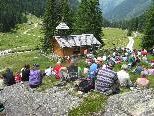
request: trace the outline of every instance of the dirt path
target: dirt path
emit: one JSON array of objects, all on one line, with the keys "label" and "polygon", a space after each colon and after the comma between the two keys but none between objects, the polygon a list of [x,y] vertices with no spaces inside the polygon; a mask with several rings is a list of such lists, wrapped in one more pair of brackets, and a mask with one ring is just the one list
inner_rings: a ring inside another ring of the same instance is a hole
[{"label": "dirt path", "polygon": [[129,43],[128,43],[126,48],[130,48],[128,49],[133,50],[134,41],[134,37],[135,39],[138,35],[138,32],[133,32],[133,37],[129,36],[128,39],[129,39]]},{"label": "dirt path", "polygon": [[134,41],[134,37],[128,37],[129,41],[129,43],[128,43],[126,48],[130,48],[128,49],[133,50]]}]

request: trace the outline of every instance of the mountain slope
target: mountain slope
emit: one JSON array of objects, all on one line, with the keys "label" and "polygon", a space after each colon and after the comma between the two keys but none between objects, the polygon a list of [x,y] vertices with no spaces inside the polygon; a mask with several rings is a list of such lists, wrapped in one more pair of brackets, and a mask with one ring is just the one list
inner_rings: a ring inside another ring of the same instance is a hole
[{"label": "mountain slope", "polygon": [[70,4],[72,8],[76,8],[79,4],[79,1],[77,0],[69,0]]},{"label": "mountain slope", "polygon": [[108,20],[113,21],[119,20],[128,19],[139,16],[139,15],[143,14],[144,11],[150,6],[151,2],[151,0],[100,0],[100,6],[104,13],[104,15]]},{"label": "mountain slope", "polygon": [[106,14],[111,11],[125,0],[99,0],[101,9],[102,9],[105,14]]}]

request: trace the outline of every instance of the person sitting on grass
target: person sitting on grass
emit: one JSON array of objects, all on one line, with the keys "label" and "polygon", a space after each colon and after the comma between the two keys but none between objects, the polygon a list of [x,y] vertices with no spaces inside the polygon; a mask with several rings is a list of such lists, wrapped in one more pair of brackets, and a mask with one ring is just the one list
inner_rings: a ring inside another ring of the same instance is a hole
[{"label": "person sitting on grass", "polygon": [[30,69],[30,65],[29,64],[25,64],[24,68],[21,69],[21,73],[22,81],[29,81]]},{"label": "person sitting on grass", "polygon": [[16,72],[15,77],[15,83],[20,83],[21,81],[21,76],[19,72]]},{"label": "person sitting on grass", "polygon": [[60,61],[58,61],[53,69],[53,70],[55,73],[56,79],[59,80],[60,78],[60,70],[62,66]]},{"label": "person sitting on grass", "polygon": [[121,68],[122,70],[118,72],[117,73],[120,84],[120,85],[124,87],[128,87],[132,86],[132,83],[130,79],[129,73],[127,72],[128,70],[128,66],[125,64],[123,64]]},{"label": "person sitting on grass", "polygon": [[96,61],[92,59],[90,63],[89,61],[89,66],[88,75],[87,75],[90,80],[91,80],[93,85],[95,85],[95,82],[98,70],[100,69],[98,68],[102,68],[102,66],[103,62],[102,64],[103,60],[101,57],[98,57],[96,60]]},{"label": "person sitting on grass", "polygon": [[47,77],[52,76],[53,72],[52,74],[53,71],[53,68],[51,66],[47,67],[47,69],[45,71],[46,76],[49,76]]},{"label": "person sitting on grass", "polygon": [[142,58],[142,61],[148,63],[148,60],[146,55],[145,54]]},{"label": "person sitting on grass", "polygon": [[95,84],[95,87],[96,91],[97,91],[106,95],[116,94],[120,92],[119,86],[120,84],[118,80],[117,73],[112,70],[115,64],[115,62],[111,60],[112,61],[108,61],[106,68],[100,68],[98,72],[97,77]]},{"label": "person sitting on grass", "polygon": [[6,68],[5,72],[2,74],[4,80],[4,84],[8,86],[10,86],[14,84],[15,84],[15,80],[14,77],[13,72],[10,68]]},{"label": "person sitting on grass", "polygon": [[122,59],[123,62],[127,62],[128,60],[128,58],[125,54],[124,56],[123,54]]},{"label": "person sitting on grass", "polygon": [[100,68],[103,67],[103,58],[99,57],[96,59],[97,67],[98,70]]},{"label": "person sitting on grass", "polygon": [[154,77],[154,66],[153,64],[149,70],[148,68],[149,75],[153,75]]},{"label": "person sitting on grass", "polygon": [[69,77],[68,77],[70,81],[74,81],[78,79],[79,77],[79,69],[77,65],[76,67],[74,60],[72,60],[71,59],[70,64],[67,68],[68,73]]},{"label": "person sitting on grass", "polygon": [[29,82],[29,86],[32,88],[36,88],[40,85],[42,84],[43,75],[39,68],[39,65],[38,64],[34,64],[33,67],[34,68],[30,70]]},{"label": "person sitting on grass", "polygon": [[134,70],[133,72],[136,74],[142,74],[140,73],[144,70],[143,65],[142,67],[139,63],[138,65]]},{"label": "person sitting on grass", "polygon": [[141,54],[143,56],[147,55],[147,50],[146,49],[142,49]]},{"label": "person sitting on grass", "polygon": [[135,85],[139,88],[141,89],[148,88],[150,83],[148,79],[147,80],[147,76],[144,72],[143,70],[141,73],[141,77],[139,77],[136,81]]},{"label": "person sitting on grass", "polygon": [[144,70],[143,71],[145,75],[149,75],[149,73],[148,66],[144,66]]},{"label": "person sitting on grass", "polygon": [[88,74],[89,72],[88,77],[88,78],[92,79],[96,77],[98,67],[98,63],[97,65],[96,63],[92,58],[90,67],[89,70]]},{"label": "person sitting on grass", "polygon": [[134,64],[136,64],[134,55],[131,55],[128,60],[128,65],[130,69],[136,65]]},{"label": "person sitting on grass", "polygon": [[89,68],[88,64],[83,70],[83,75],[86,77],[88,77]]}]

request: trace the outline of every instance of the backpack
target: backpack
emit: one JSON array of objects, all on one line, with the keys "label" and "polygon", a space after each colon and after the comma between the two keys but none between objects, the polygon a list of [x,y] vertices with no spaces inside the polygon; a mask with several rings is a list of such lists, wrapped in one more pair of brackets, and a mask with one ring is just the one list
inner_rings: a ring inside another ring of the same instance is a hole
[{"label": "backpack", "polygon": [[90,79],[91,80],[87,79],[85,79],[81,80],[81,82],[79,84],[77,89],[79,90],[77,91],[81,91],[86,93],[90,91],[92,89],[94,89],[94,84],[92,80]]}]

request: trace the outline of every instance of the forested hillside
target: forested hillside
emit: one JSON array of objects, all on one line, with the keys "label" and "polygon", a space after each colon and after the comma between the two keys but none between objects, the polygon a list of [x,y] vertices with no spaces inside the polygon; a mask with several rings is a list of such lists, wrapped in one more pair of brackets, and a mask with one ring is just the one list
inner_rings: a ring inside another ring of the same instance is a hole
[{"label": "forested hillside", "polygon": [[[46,5],[46,0],[1,0],[0,9],[0,32],[6,32],[10,31],[10,29],[14,27],[17,23],[22,23],[27,21],[25,15],[28,13],[30,13],[38,17],[42,17],[44,14],[45,9]],[[76,8],[77,7],[79,2],[77,1],[79,0],[69,0],[70,4],[70,5],[72,8]]]},{"label": "forested hillside", "polygon": [[26,19],[25,14],[29,13],[33,14],[37,16],[42,16],[44,13],[45,1],[47,0],[10,0],[12,1],[8,0],[1,0],[0,9],[0,32],[5,32],[10,31],[10,29],[14,27],[17,23],[21,23],[26,22]]},{"label": "forested hillside", "polygon": [[1,0],[0,9],[0,19],[1,17],[0,22],[0,32],[5,32],[11,30],[9,29],[15,26],[15,24],[20,23],[25,21],[25,19],[23,15],[22,14],[22,8],[23,8],[21,4],[18,0],[11,0],[13,1],[7,0]]},{"label": "forested hillside", "polygon": [[125,19],[129,19],[142,15],[147,8],[149,8],[150,4],[151,4],[151,0],[100,0],[100,5],[101,9],[105,12],[103,12],[105,17],[106,18],[111,21],[117,21]]}]

